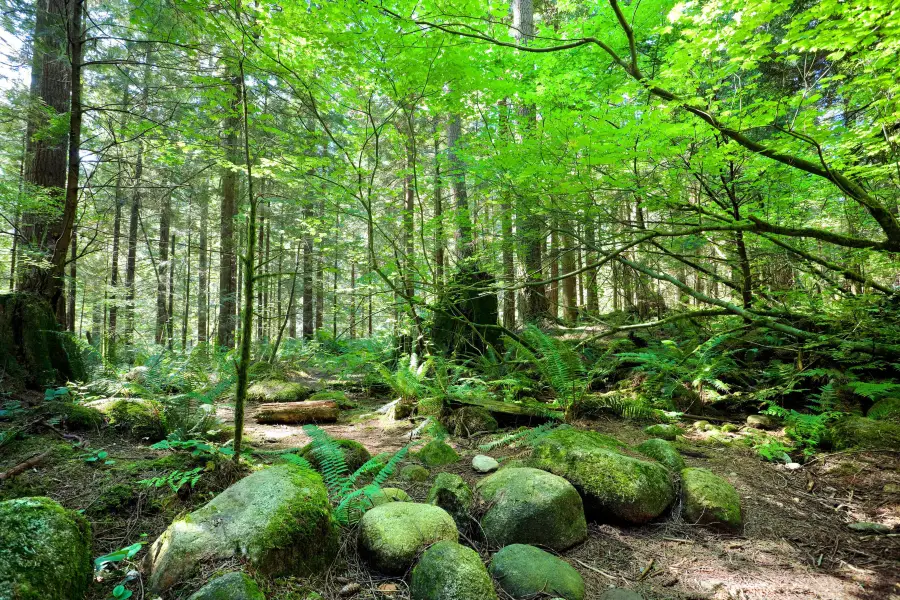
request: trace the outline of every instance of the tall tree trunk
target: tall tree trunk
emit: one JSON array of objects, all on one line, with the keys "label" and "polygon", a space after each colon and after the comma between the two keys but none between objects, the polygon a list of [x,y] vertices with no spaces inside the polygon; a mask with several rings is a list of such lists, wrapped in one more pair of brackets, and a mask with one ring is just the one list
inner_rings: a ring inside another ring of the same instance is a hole
[{"label": "tall tree trunk", "polygon": [[451,182],[451,189],[454,199],[454,206],[456,213],[456,246],[458,260],[462,261],[474,255],[472,224],[469,209],[465,178],[465,170],[461,159],[458,154],[458,146],[462,131],[462,124],[460,115],[454,115],[450,120],[447,131],[449,174]]},{"label": "tall tree trunk", "polygon": [[186,266],[184,281],[184,304],[182,313],[181,346],[182,350],[186,351],[188,347],[188,336],[190,304],[191,297],[190,293],[191,285],[191,255],[192,241],[191,220],[187,225],[187,241],[185,262]]},{"label": "tall tree trunk", "polygon": [[[586,289],[586,297],[587,311],[592,315],[597,315],[599,312],[599,304],[597,284],[597,269],[589,269],[585,274],[584,284]],[[585,238],[588,249],[586,252],[585,261],[588,265],[596,261],[596,253],[592,250],[596,242],[596,234],[593,220],[588,213],[585,217]]]},{"label": "tall tree trunk", "polygon": [[357,309],[356,286],[356,263],[351,261],[351,306],[349,316],[349,335],[351,340],[356,339],[357,335]]},{"label": "tall tree trunk", "polygon": [[[578,319],[578,301],[576,289],[576,279],[574,275],[570,275],[562,280],[562,294],[564,314],[564,319],[573,324]],[[565,227],[566,232],[562,238],[563,242],[562,255],[562,270],[564,274],[573,273],[576,269],[576,251],[574,247],[574,239],[569,232],[574,223],[566,222]]]},{"label": "tall tree trunk", "polygon": [[313,276],[314,264],[312,227],[313,211],[308,198],[303,206],[302,217],[304,230],[303,237],[303,279],[302,283],[303,287],[302,298],[303,302],[302,313],[302,337],[308,340],[314,337]]},{"label": "tall tree trunk", "polygon": [[[225,148],[226,158],[230,164],[225,167],[222,176],[222,194],[220,216],[220,238],[219,309],[217,343],[219,347],[233,348],[235,344],[237,293],[237,256],[235,247],[234,220],[237,215],[237,202],[238,174],[235,168],[241,161],[238,143],[238,135],[241,122],[238,112],[240,91],[242,82],[236,77],[232,77],[229,81],[232,97],[229,114],[225,120]],[[255,232],[255,221],[250,228]],[[255,238],[250,246],[255,246]],[[252,302],[252,298],[246,301]]]},{"label": "tall tree trunk", "polygon": [[[324,321],[324,305],[325,301],[324,286],[324,266],[325,262],[324,245],[320,245],[319,249],[315,256],[316,269],[315,278],[315,331],[321,331]],[[324,199],[320,199],[318,207],[318,222],[324,226],[325,220],[325,208]]]},{"label": "tall tree trunk", "polygon": [[166,330],[167,346],[170,351],[173,349],[174,341],[174,321],[175,317],[174,294],[174,280],[176,259],[175,252],[176,234],[171,234],[171,244],[169,257],[168,276],[168,286],[167,290],[168,294],[166,320]]},{"label": "tall tree trunk", "polygon": [[66,323],[66,330],[70,332],[75,332],[76,308],[77,276],[77,232],[73,230],[71,237],[70,251],[68,288],[66,296],[67,300]]},{"label": "tall tree trunk", "polygon": [[[550,279],[554,279],[559,276],[560,248],[558,230],[559,224],[558,219],[554,214],[553,219],[553,227],[550,233],[549,240],[549,250],[547,260],[549,264],[549,271]],[[549,314],[553,318],[559,317],[559,281],[553,281],[547,285],[547,293]]]},{"label": "tall tree trunk", "polygon": [[443,222],[443,184],[441,176],[440,142],[439,125],[439,120],[436,116],[433,126],[434,152],[434,210],[435,226],[434,243],[435,281],[435,290],[438,294],[443,289],[444,279],[445,245]]},{"label": "tall tree trunk", "polygon": [[161,345],[166,343],[168,318],[167,295],[168,274],[170,266],[169,261],[171,202],[171,196],[167,193],[163,200],[160,211],[160,220],[158,244],[157,277],[156,322],[155,342]]},{"label": "tall tree trunk", "polygon": [[[136,292],[135,287],[138,231],[142,199],[144,145],[142,139],[139,139],[135,162],[132,199],[129,216],[129,228],[125,278],[126,300],[127,342],[132,343],[135,326],[135,316],[134,318]],[[141,106],[145,111],[148,105],[149,85],[151,72],[149,67],[150,53],[148,52],[144,58],[148,66],[144,67]]]},{"label": "tall tree trunk", "polygon": [[[257,287],[256,298],[256,333],[257,341],[261,342],[265,335],[264,329],[265,325],[265,311],[266,307],[265,294],[266,281],[263,278]],[[265,239],[265,228],[266,222],[265,211],[265,206],[261,206],[259,210],[257,247],[259,255],[258,258],[254,258],[259,266],[258,270],[260,275],[264,275],[267,262]]]},{"label": "tall tree trunk", "polygon": [[116,358],[117,331],[118,319],[118,289],[120,244],[122,211],[124,200],[124,195],[122,191],[122,170],[123,166],[120,160],[115,187],[115,207],[112,242],[111,261],[109,276],[109,286],[111,293],[108,312],[106,357],[109,362],[114,363]]},{"label": "tall tree trunk", "polygon": [[206,343],[209,339],[208,314],[208,232],[209,204],[205,185],[201,196],[199,233],[199,249],[197,315],[197,343]]}]

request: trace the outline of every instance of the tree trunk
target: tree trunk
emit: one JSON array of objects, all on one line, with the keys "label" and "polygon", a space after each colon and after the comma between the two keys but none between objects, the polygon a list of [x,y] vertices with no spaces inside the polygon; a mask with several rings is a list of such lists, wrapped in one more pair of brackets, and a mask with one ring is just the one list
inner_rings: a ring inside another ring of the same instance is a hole
[{"label": "tree trunk", "polygon": [[445,244],[443,224],[443,194],[441,174],[440,147],[439,121],[436,116],[433,127],[434,151],[434,208],[435,230],[434,237],[435,291],[439,294],[443,287],[444,283]]},{"label": "tree trunk", "polygon": [[73,230],[71,239],[68,288],[66,296],[67,300],[66,321],[66,330],[70,332],[75,332],[76,308],[77,276],[77,232]]},{"label": "tree trunk", "polygon": [[169,258],[170,230],[171,204],[171,196],[166,193],[161,207],[158,246],[157,277],[156,320],[156,326],[155,343],[161,345],[166,344],[169,318],[167,299],[168,274],[170,269]]},{"label": "tree trunk", "polygon": [[238,112],[241,81],[236,76],[229,80],[232,96],[229,115],[225,120],[225,148],[226,158],[231,165],[226,166],[222,175],[222,193],[220,217],[220,232],[219,310],[217,342],[219,347],[233,348],[235,344],[237,293],[237,255],[235,249],[234,220],[237,215],[237,201],[238,173],[234,169],[240,162],[240,154],[238,144],[238,133],[241,122]]},{"label": "tree trunk", "polygon": [[314,332],[313,287],[313,239],[311,227],[313,212],[308,199],[303,206],[302,217],[304,230],[303,237],[303,292],[302,297],[303,301],[302,314],[302,337],[308,340],[313,338]]},{"label": "tree trunk", "polygon": [[340,412],[336,402],[324,400],[317,401],[269,403],[261,404],[255,417],[257,422],[264,424],[295,424],[329,422],[334,422],[338,419]]},{"label": "tree trunk", "polygon": [[[321,245],[315,256],[316,269],[315,278],[315,331],[321,331],[324,321],[324,304],[325,300],[324,289],[324,266],[325,262],[324,245]],[[325,208],[324,199],[320,199],[318,207],[318,222],[324,226],[325,220]]]},{"label": "tree trunk", "polygon": [[206,343],[209,339],[208,314],[208,247],[208,224],[209,204],[205,186],[201,196],[199,234],[199,249],[197,315],[197,343]]},{"label": "tree trunk", "polygon": [[450,120],[447,132],[449,173],[456,214],[456,245],[458,261],[462,261],[474,255],[472,224],[469,209],[465,178],[465,170],[462,161],[458,155],[458,146],[461,135],[462,124],[460,115],[454,115]]},{"label": "tree trunk", "polygon": [[[115,207],[110,271],[109,276],[109,287],[111,291],[111,297],[109,301],[109,310],[107,328],[107,338],[106,357],[109,362],[114,363],[116,358],[117,331],[118,319],[118,292],[119,262],[122,208],[124,201],[124,195],[122,191],[122,170],[124,166],[120,160],[115,187]],[[127,95],[125,103],[127,106]]]},{"label": "tree trunk", "polygon": [[[576,279],[574,275],[570,275],[562,280],[562,294],[564,314],[564,319],[570,323],[574,323],[578,317],[578,301],[576,287]],[[573,273],[576,269],[576,255],[574,245],[574,238],[568,233],[563,235],[562,261],[561,259],[563,274]],[[574,224],[572,223],[565,223],[566,232]]]}]

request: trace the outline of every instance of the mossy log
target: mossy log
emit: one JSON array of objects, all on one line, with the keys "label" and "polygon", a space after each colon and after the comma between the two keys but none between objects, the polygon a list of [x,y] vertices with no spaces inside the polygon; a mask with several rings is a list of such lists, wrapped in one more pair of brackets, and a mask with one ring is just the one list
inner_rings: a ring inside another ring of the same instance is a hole
[{"label": "mossy log", "polygon": [[293,424],[327,422],[337,421],[340,411],[335,401],[308,401],[306,402],[291,402],[269,403],[260,405],[259,410],[256,415],[257,422],[267,424]]},{"label": "mossy log", "polygon": [[515,403],[489,399],[468,397],[464,398],[455,397],[448,400],[452,406],[475,406],[483,408],[490,412],[520,417],[533,417],[537,418],[563,420],[565,415],[563,411],[549,408],[545,405],[535,402],[525,402]]}]

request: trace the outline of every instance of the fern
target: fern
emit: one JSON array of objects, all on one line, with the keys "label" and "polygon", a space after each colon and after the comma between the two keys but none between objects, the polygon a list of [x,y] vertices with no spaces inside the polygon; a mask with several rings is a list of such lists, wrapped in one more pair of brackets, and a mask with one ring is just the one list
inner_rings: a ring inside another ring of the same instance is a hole
[{"label": "fern", "polygon": [[589,395],[584,398],[578,407],[579,414],[592,414],[604,411],[611,412],[624,418],[633,419],[648,419],[665,420],[661,410],[654,408],[646,403],[643,399],[630,397],[620,392],[609,392],[611,393]]},{"label": "fern", "polygon": [[303,430],[310,437],[312,445],[312,452],[318,460],[322,477],[331,495],[340,490],[347,475],[348,469],[343,451],[339,445],[322,429],[314,425],[304,425]]},{"label": "fern", "polygon": [[518,358],[536,366],[543,380],[554,390],[564,406],[568,406],[586,392],[588,382],[585,376],[585,370],[580,357],[575,351],[561,340],[554,339],[533,325],[527,325],[520,337],[524,343],[510,338],[508,342],[515,350]]},{"label": "fern", "polygon": [[493,450],[497,448],[515,445],[518,446],[533,446],[542,438],[552,431],[569,426],[552,423],[546,423],[534,428],[525,428],[509,434],[504,435],[496,439],[479,446],[479,450],[485,452]]}]

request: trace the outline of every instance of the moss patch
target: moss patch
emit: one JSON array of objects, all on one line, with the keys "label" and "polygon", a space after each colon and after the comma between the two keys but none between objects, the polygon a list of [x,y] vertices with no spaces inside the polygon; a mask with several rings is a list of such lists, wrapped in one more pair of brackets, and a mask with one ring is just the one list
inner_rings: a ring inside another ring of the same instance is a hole
[{"label": "moss patch", "polygon": [[357,408],[358,404],[349,399],[347,395],[343,391],[335,390],[331,390],[327,391],[320,391],[313,394],[309,397],[309,401],[334,401],[341,410],[351,410]]},{"label": "moss patch", "polygon": [[646,434],[663,440],[674,441],[678,435],[682,435],[684,432],[680,427],[670,424],[656,424],[647,427],[643,430]]},{"label": "moss patch", "polygon": [[428,503],[442,508],[451,515],[461,531],[468,529],[470,522],[469,516],[474,500],[473,492],[468,485],[459,475],[448,473],[440,473],[436,478],[427,498]]},{"label": "moss patch", "polygon": [[646,441],[635,447],[635,450],[647,456],[656,460],[662,464],[672,472],[677,473],[686,468],[686,464],[680,454],[671,443],[663,439],[652,439]]},{"label": "moss patch", "polygon": [[265,600],[265,597],[254,580],[246,574],[239,572],[233,572],[213,579],[194,594],[190,596],[188,600]]},{"label": "moss patch", "polygon": [[66,401],[47,402],[47,407],[51,415],[58,417],[66,428],[73,431],[91,430],[95,430],[104,424],[105,418],[103,414],[97,409],[82,405]]},{"label": "moss patch", "polygon": [[889,421],[900,424],[900,398],[887,398],[876,402],[869,410],[867,414],[868,418],[880,421]]},{"label": "moss patch", "polygon": [[270,379],[255,382],[247,389],[247,400],[255,402],[289,402],[302,401],[308,398],[312,392],[309,388],[302,384]]},{"label": "moss patch", "polygon": [[110,406],[108,413],[111,424],[117,428],[126,431],[138,439],[146,439],[151,442],[155,442],[164,439],[167,433],[166,424],[163,408],[158,402],[146,400],[118,400]]},{"label": "moss patch", "polygon": [[67,510],[49,498],[31,497],[0,502],[0,598],[10,598],[18,600],[36,600],[84,598],[92,576],[90,526],[81,515]]},{"label": "moss patch", "polygon": [[422,482],[427,481],[430,476],[429,470],[419,465],[406,465],[400,470],[399,477],[402,480],[413,482]]},{"label": "moss patch", "polygon": [[441,541],[427,549],[412,572],[410,590],[412,600],[496,600],[497,596],[490,578],[478,554],[473,550],[452,541]]},{"label": "moss patch", "polygon": [[461,458],[454,449],[444,442],[440,440],[432,440],[425,445],[415,456],[424,463],[427,467],[435,467],[455,463]]},{"label": "moss patch", "polygon": [[900,425],[884,420],[878,420],[860,417],[849,417],[836,422],[830,430],[830,436],[835,450],[855,449],[866,450],[895,450],[900,448]]},{"label": "moss patch", "polygon": [[458,531],[452,517],[442,509],[431,505],[406,502],[392,502],[375,507],[367,512],[360,521],[358,538],[360,552],[375,569],[390,574],[400,574],[405,572],[413,563],[419,552],[438,541],[449,540],[454,542],[458,541]]},{"label": "moss patch", "polygon": [[742,524],[740,498],[736,490],[729,482],[706,469],[698,468],[688,468],[681,471],[683,504],[683,517],[687,522],[706,524],[729,530],[739,530]]},{"label": "moss patch", "polygon": [[552,596],[567,600],[583,600],[585,593],[584,581],[578,571],[561,559],[532,545],[515,544],[505,547],[495,554],[491,563],[490,572],[498,582],[503,590],[513,598],[535,598],[545,596]]}]

